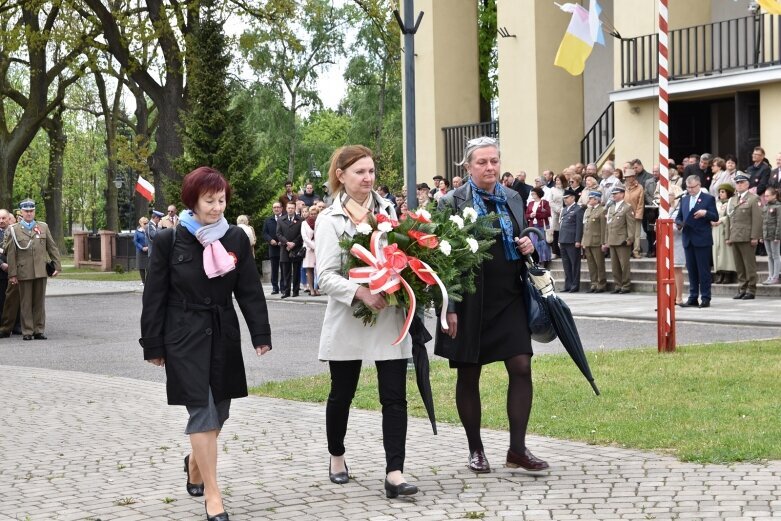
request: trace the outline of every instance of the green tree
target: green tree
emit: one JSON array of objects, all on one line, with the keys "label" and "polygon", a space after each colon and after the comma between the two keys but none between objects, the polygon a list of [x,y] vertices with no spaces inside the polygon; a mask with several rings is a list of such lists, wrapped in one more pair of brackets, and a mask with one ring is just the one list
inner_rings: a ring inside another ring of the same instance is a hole
[{"label": "green tree", "polygon": [[480,89],[480,113],[481,121],[491,121],[491,109],[492,101],[498,96],[498,78],[497,74],[498,64],[497,33],[497,17],[496,0],[478,0],[478,34]]},{"label": "green tree", "polygon": [[84,66],[82,52],[91,35],[87,29],[76,23],[65,5],[58,1],[31,0],[4,6],[0,13],[0,205],[10,208],[17,166],[22,156],[44,124],[48,116],[60,106],[65,97],[67,88],[75,82],[81,74]]},{"label": "green tree", "polygon": [[257,162],[257,154],[242,107],[231,103],[231,90],[227,80],[231,59],[222,22],[217,19],[216,11],[210,6],[205,8],[188,39],[189,61],[188,80],[190,110],[182,117],[185,127],[184,139],[185,151],[182,162],[184,172],[200,166],[211,166],[221,171],[232,185],[234,196],[227,213],[230,220],[243,213],[253,214],[259,203],[254,199],[256,181],[252,179],[252,171]]},{"label": "green tree", "polygon": [[302,0],[295,3],[295,8],[284,23],[260,25],[241,36],[241,47],[251,66],[259,76],[266,79],[266,85],[277,91],[284,100],[288,118],[288,154],[287,179],[293,181],[295,174],[298,119],[301,110],[305,108],[314,109],[322,105],[315,84],[321,70],[326,66],[334,63],[336,56],[342,52],[344,41],[344,25],[348,19],[348,10],[336,7],[328,0]]}]

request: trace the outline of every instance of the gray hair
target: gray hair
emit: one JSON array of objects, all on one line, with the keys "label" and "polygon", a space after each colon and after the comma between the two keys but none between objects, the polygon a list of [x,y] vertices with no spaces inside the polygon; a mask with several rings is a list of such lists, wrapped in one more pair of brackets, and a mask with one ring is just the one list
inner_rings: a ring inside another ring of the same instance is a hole
[{"label": "gray hair", "polygon": [[237,218],[237,224],[242,224],[247,225],[249,224],[249,220],[247,215],[239,215]]},{"label": "gray hair", "polygon": [[486,136],[481,136],[467,141],[461,161],[456,163],[456,166],[462,166],[471,162],[472,156],[475,151],[481,148],[491,147],[495,147],[500,156],[501,156],[498,139]]}]

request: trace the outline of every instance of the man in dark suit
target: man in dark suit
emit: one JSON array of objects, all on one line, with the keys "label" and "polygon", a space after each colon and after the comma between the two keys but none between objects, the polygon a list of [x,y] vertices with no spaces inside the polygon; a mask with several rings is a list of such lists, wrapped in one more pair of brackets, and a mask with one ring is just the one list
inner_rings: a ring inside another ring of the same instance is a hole
[{"label": "man in dark suit", "polygon": [[582,208],[577,202],[577,192],[571,188],[567,188],[564,192],[563,197],[564,206],[561,213],[560,220],[559,240],[561,255],[565,276],[565,283],[564,292],[579,292],[581,273],[581,242],[583,234],[583,215]]},{"label": "man in dark suit", "polygon": [[698,176],[691,176],[686,179],[687,194],[681,199],[680,210],[676,218],[676,224],[682,232],[682,243],[684,248],[690,288],[688,300],[681,306],[687,306],[705,308],[710,306],[711,294],[711,281],[710,263],[713,241],[711,229],[711,223],[719,220],[714,197],[701,190],[701,184]]},{"label": "man in dark suit", "polygon": [[767,187],[771,172],[770,166],[765,160],[765,151],[762,147],[756,146],[752,153],[752,159],[753,163],[747,167],[745,172],[749,179],[749,189],[753,191],[757,196],[761,197]]},{"label": "man in dark suit", "polygon": [[511,187],[518,192],[525,206],[530,194],[531,189],[532,187],[526,183],[526,172],[521,170],[516,176],[514,181]]},{"label": "man in dark suit", "polygon": [[292,284],[292,297],[298,297],[300,286],[300,267],[303,259],[299,255],[303,247],[303,240],[301,232],[302,219],[296,213],[296,203],[288,202],[286,206],[286,215],[279,219],[277,226],[277,240],[280,245],[280,263],[282,274],[281,288],[282,292],[281,298],[291,297],[291,282]]},{"label": "man in dark suit", "polygon": [[709,188],[712,176],[710,165],[712,158],[711,154],[705,153],[696,160],[685,167],[683,176],[684,180],[693,175],[696,175],[700,181],[701,186],[707,189]]},{"label": "man in dark suit", "polygon": [[262,229],[262,237],[268,244],[269,257],[271,264],[271,274],[272,294],[279,294],[280,245],[277,236],[277,225],[282,213],[282,205],[278,202],[274,202],[272,206],[273,215],[267,218]]}]

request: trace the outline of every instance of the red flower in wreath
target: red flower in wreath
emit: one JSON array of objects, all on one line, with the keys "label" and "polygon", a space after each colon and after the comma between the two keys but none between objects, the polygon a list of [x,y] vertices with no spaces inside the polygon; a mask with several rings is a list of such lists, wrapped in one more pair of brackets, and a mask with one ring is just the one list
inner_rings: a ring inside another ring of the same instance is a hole
[{"label": "red flower in wreath", "polygon": [[421,246],[426,248],[433,249],[437,247],[439,243],[437,236],[432,234],[428,234],[415,230],[409,230],[408,235],[413,239]]}]

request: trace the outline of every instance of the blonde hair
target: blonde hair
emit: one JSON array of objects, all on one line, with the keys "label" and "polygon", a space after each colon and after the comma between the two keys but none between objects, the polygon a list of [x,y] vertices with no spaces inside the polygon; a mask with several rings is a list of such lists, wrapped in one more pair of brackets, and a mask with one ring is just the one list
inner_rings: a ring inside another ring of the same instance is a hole
[{"label": "blonde hair", "polygon": [[362,145],[346,145],[335,150],[331,157],[328,178],[330,193],[334,195],[342,190],[342,184],[337,175],[337,170],[346,170],[350,166],[359,160],[367,157],[373,159],[373,153],[369,148]]},{"label": "blonde hair", "polygon": [[236,220],[237,224],[242,224],[247,225],[249,224],[249,220],[247,215],[239,215]]},{"label": "blonde hair", "polygon": [[148,224],[148,219],[145,217],[141,217],[138,221],[139,225],[143,226],[147,224]]}]

